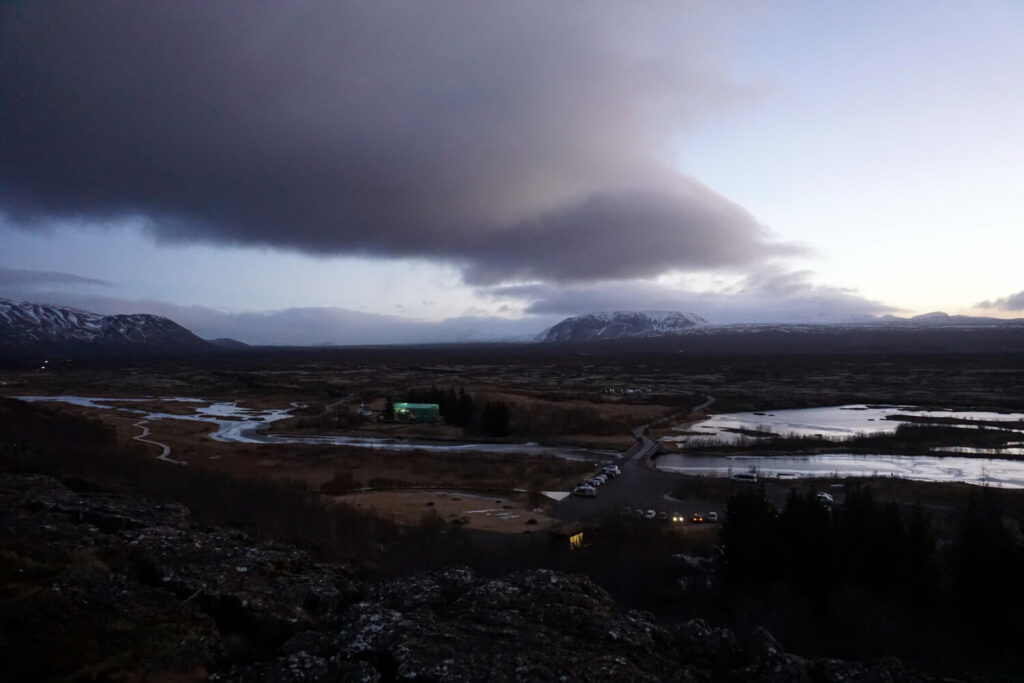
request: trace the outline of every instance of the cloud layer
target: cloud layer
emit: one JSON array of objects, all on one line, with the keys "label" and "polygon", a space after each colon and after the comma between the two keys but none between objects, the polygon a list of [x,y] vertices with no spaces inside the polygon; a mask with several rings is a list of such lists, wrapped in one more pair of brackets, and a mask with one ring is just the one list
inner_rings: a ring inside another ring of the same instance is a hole
[{"label": "cloud layer", "polygon": [[1008,296],[993,300],[987,300],[977,303],[974,307],[985,309],[994,309],[1008,311],[1024,311],[1024,290]]},{"label": "cloud layer", "polygon": [[103,1],[12,3],[0,9],[0,214],[27,229],[65,220],[100,222],[126,216],[143,216],[160,239],[270,246],[319,253],[431,258],[457,264],[475,285],[530,280],[570,282],[646,277],[671,270],[748,267],[795,248],[775,243],[746,211],[667,165],[664,157],[672,138],[693,121],[733,105],[743,94],[709,64],[702,16],[686,3],[507,3],[390,1],[355,3],[318,0],[279,3],[219,2],[130,3]]},{"label": "cloud layer", "polygon": [[338,307],[299,307],[234,313],[205,306],[186,306],[155,300],[130,300],[91,292],[81,284],[106,284],[99,281],[67,273],[0,269],[0,297],[74,307],[102,314],[147,312],[165,316],[205,338],[230,337],[253,344],[284,345],[433,343],[532,339],[535,334],[569,316],[604,310],[692,310],[713,323],[837,322],[897,311],[891,307],[862,298],[851,291],[811,284],[810,273],[768,268],[718,292],[696,292],[648,282],[589,283],[581,286],[549,284],[511,285],[484,288],[480,290],[510,309],[524,309],[525,315],[516,319],[493,316],[481,310],[435,322],[356,311]]},{"label": "cloud layer", "polygon": [[63,272],[15,269],[0,267],[0,287],[15,289],[57,285],[90,285],[109,286],[110,282]]},{"label": "cloud layer", "polygon": [[794,322],[817,323],[843,322],[880,314],[898,312],[895,308],[876,301],[870,301],[850,290],[813,284],[809,279],[811,274],[805,271],[788,272],[777,268],[767,268],[762,271],[744,278],[738,284],[715,291],[694,291],[648,282],[614,283],[598,283],[587,287],[538,284],[493,287],[489,291],[494,298],[527,301],[525,312],[534,315],[553,315],[561,317],[606,310],[676,310],[696,313],[716,324]]}]

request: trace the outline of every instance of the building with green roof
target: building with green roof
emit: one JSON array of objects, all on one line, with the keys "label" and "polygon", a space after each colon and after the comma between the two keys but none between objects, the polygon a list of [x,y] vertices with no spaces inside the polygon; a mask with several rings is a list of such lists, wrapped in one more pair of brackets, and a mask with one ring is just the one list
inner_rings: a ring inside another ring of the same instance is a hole
[{"label": "building with green roof", "polygon": [[438,404],[430,403],[410,403],[400,402],[394,404],[394,418],[396,422],[417,423],[435,423],[439,421],[440,417]]}]

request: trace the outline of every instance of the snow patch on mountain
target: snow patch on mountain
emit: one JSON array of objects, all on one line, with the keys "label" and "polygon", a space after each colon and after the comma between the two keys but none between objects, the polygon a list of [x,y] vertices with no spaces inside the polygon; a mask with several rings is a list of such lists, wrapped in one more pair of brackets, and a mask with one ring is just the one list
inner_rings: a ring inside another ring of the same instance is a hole
[{"label": "snow patch on mountain", "polygon": [[583,341],[658,336],[678,334],[708,323],[705,319],[695,314],[675,311],[615,311],[594,313],[568,318],[539,334],[536,340],[547,342]]},{"label": "snow patch on mountain", "polygon": [[148,314],[112,315],[106,316],[74,308],[15,301],[0,298],[0,352],[19,355],[35,351],[66,353],[167,352],[174,353],[210,350],[211,346],[183,327],[164,317]]}]

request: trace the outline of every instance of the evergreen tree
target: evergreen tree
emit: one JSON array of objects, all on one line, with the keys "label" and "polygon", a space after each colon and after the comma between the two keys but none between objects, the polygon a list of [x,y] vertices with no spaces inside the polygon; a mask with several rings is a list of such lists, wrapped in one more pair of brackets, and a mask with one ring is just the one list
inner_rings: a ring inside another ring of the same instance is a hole
[{"label": "evergreen tree", "polygon": [[760,489],[749,489],[732,496],[727,504],[727,513],[720,535],[725,579],[735,584],[765,584],[775,579],[778,573],[779,537],[779,522],[777,514]]},{"label": "evergreen tree", "polygon": [[473,422],[474,412],[473,400],[463,387],[461,387],[456,401],[459,424],[463,426],[469,425]]},{"label": "evergreen tree", "polygon": [[508,405],[500,400],[496,402],[488,402],[484,408],[481,420],[481,426],[484,432],[491,436],[507,436],[509,433],[509,412]]},{"label": "evergreen tree", "polygon": [[818,597],[823,597],[833,575],[834,556],[833,552],[831,515],[828,509],[818,501],[816,494],[812,490],[800,495],[794,488],[779,519],[780,562],[783,575],[794,585]]}]

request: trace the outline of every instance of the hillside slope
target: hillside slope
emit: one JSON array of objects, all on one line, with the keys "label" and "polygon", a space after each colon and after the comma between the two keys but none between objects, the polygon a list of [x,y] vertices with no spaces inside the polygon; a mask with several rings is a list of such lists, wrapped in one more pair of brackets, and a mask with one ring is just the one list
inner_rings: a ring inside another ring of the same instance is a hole
[{"label": "hillside slope", "polygon": [[545,342],[570,342],[648,337],[679,334],[692,328],[707,324],[706,320],[692,313],[682,313],[674,311],[615,311],[589,314],[567,318],[538,335],[537,340]]},{"label": "hillside slope", "polygon": [[0,299],[0,356],[34,358],[48,355],[71,356],[105,356],[123,354],[184,354],[208,352],[216,348],[185,328],[164,317],[148,314],[116,315],[106,316],[73,308]]}]

